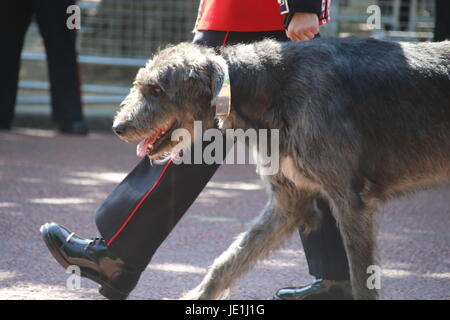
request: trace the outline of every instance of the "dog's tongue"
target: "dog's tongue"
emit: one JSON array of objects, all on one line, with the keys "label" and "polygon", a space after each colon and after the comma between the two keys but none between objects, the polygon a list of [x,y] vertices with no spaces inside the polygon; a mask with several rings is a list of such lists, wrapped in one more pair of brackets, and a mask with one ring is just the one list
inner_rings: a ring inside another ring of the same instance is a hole
[{"label": "dog's tongue", "polygon": [[136,155],[141,158],[142,158],[147,155],[147,153],[148,151],[153,149],[153,146],[157,139],[157,137],[153,136],[151,136],[147,138],[140,141],[136,148]]},{"label": "dog's tongue", "polygon": [[140,142],[139,143],[136,148],[136,155],[141,158],[142,158],[147,154],[147,150],[148,140],[150,139],[146,138],[148,139],[144,139]]},{"label": "dog's tongue", "polygon": [[155,137],[149,137],[140,141],[136,148],[136,155],[141,158],[145,157],[149,149],[151,150],[152,149],[156,139]]}]

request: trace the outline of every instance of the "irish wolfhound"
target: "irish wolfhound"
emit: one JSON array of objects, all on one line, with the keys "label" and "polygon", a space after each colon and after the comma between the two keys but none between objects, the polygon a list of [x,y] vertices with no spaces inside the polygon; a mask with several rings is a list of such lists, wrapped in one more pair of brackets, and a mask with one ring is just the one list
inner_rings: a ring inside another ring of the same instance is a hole
[{"label": "irish wolfhound", "polygon": [[264,210],[254,222],[212,265],[200,285],[185,296],[194,299],[211,299],[220,297],[236,279],[270,251],[278,247],[287,236],[301,224],[312,230],[320,223],[321,216],[314,206],[317,197],[326,199],[338,224],[348,256],[354,297],[358,299],[375,299],[380,292],[367,286],[367,267],[376,264],[374,214],[375,208],[381,201],[426,187],[450,178],[450,42],[410,44],[366,39],[320,39],[301,43],[279,43],[270,40],[248,45],[237,45],[225,49],[221,57],[211,49],[185,43],[162,50],[138,73],[132,89],[115,118],[114,126],[124,141],[142,140],[150,158],[155,159],[169,152],[178,142],[169,138],[175,128],[192,129],[194,120],[202,120],[204,130],[214,126],[214,103],[222,84],[227,64],[231,81],[232,103],[231,114],[220,122],[220,128],[280,129],[280,171],[263,179],[267,181],[270,198]]}]

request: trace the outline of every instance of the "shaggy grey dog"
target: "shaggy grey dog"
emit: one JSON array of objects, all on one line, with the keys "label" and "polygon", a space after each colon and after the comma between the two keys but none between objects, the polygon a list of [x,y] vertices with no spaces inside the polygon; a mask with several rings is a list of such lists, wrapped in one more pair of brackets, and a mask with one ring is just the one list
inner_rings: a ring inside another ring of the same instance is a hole
[{"label": "shaggy grey dog", "polygon": [[232,113],[220,123],[221,128],[280,129],[280,169],[277,174],[265,177],[269,192],[269,200],[265,208],[248,230],[237,238],[227,251],[215,260],[201,284],[187,294],[185,298],[200,299],[219,298],[237,278],[273,249],[277,248],[288,235],[302,224],[312,231],[321,222],[320,212],[315,209],[315,199],[320,197],[328,201],[343,238],[349,261],[353,294],[356,299],[375,299],[380,293],[367,285],[368,267],[376,264],[374,213],[377,206],[382,201],[424,188],[450,178],[450,42],[410,44],[366,39],[319,39],[302,43],[279,43],[270,40],[248,45],[239,45],[226,48],[221,58],[211,49],[185,43],[162,50],[138,74],[132,89],[115,119],[114,129],[126,142],[145,138],[148,157],[155,159],[170,151],[177,142],[168,138],[174,129],[182,127],[192,131],[193,120],[202,120],[204,130],[214,126],[214,109],[211,105],[220,90],[224,75],[224,62],[229,66],[232,89]]}]

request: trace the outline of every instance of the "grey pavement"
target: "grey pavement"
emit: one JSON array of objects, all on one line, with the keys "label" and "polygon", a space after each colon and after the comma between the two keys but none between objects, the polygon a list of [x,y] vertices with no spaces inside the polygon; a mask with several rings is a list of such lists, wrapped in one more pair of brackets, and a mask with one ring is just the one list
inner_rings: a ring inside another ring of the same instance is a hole
[{"label": "grey pavement", "polygon": [[[66,286],[68,275],[53,259],[40,237],[39,228],[42,223],[53,221],[62,224],[87,237],[98,235],[94,222],[95,210],[114,187],[138,161],[134,154],[135,145],[123,143],[112,135],[94,134],[86,138],[60,135],[48,130],[16,129],[10,133],[0,132],[0,299],[103,299],[97,292],[97,285],[86,279],[81,280],[81,289],[69,290]],[[266,200],[266,194],[252,166],[223,165],[156,254],[130,299],[176,299],[184,292],[196,286],[210,263],[219,255],[259,212]],[[383,206],[378,214],[379,226],[379,243],[383,273],[381,285],[384,299],[450,299],[450,185],[442,185],[409,197],[392,201]],[[231,299],[270,299],[278,287],[305,284],[311,281],[299,237],[294,233],[284,246],[238,281],[232,290]]]}]

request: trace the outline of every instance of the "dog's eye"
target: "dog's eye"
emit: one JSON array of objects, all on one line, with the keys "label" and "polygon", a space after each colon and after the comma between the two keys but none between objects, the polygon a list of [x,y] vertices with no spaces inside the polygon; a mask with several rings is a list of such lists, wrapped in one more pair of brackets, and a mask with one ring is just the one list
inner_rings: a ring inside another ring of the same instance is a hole
[{"label": "dog's eye", "polygon": [[162,88],[157,85],[149,85],[141,87],[141,91],[147,102],[150,103],[153,101],[154,101],[162,96],[163,92]]},{"label": "dog's eye", "polygon": [[149,87],[149,90],[150,94],[156,97],[160,95],[162,93],[162,89],[158,86],[153,85]]}]

